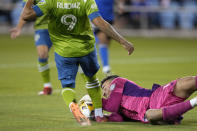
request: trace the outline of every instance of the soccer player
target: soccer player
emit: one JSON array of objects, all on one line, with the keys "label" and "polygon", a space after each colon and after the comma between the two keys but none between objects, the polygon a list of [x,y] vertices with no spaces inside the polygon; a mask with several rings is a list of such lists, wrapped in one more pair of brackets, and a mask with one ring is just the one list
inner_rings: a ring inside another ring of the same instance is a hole
[{"label": "soccer player", "polygon": [[[98,28],[96,28],[95,27],[94,32],[96,36],[96,43],[100,44],[99,45],[99,52],[101,60],[103,66],[102,70],[104,74],[109,75],[111,73],[111,69],[109,63],[109,59],[108,48],[110,43],[110,39],[112,39],[105,33]],[[114,4],[114,0],[95,0],[99,10],[99,12],[105,21],[106,21],[111,24],[113,24],[114,18],[113,8]]]},{"label": "soccer player", "polygon": [[70,108],[72,112],[76,119],[81,125],[90,124],[88,119],[83,115],[81,113],[76,103],[75,94],[75,82],[76,74],[78,70],[78,66],[80,65],[84,73],[87,80],[87,84],[86,85],[88,93],[92,99],[95,110],[95,117],[97,122],[103,122],[107,120],[103,117],[102,108],[101,90],[99,84],[96,74],[99,68],[98,62],[96,56],[94,46],[95,41],[93,33],[91,27],[89,19],[97,26],[107,34],[118,42],[127,50],[129,55],[134,51],[133,45],[116,32],[114,28],[100,17],[97,6],[94,0],[42,0],[37,4],[33,7],[33,0],[28,0],[22,13],[22,18],[25,20],[30,20],[34,19],[38,16],[41,16],[46,13],[49,17],[48,30],[55,49],[55,59],[58,72],[58,77],[61,82],[63,88],[62,91],[62,95],[66,105]]},{"label": "soccer player", "polygon": [[190,100],[184,101],[191,96],[191,94],[197,90],[197,76],[193,76],[177,79],[163,86],[157,84],[153,84],[152,90],[150,89],[146,89],[141,87],[135,83],[127,79],[115,75],[105,78],[101,83],[103,91],[103,96],[106,98],[103,98],[103,109],[113,113],[108,117],[108,121],[118,121],[120,122],[125,120],[125,118],[131,120],[135,120],[140,121],[145,123],[149,122],[153,124],[178,124],[181,122],[183,114],[197,106],[197,97]]},{"label": "soccer player", "polygon": [[[41,91],[37,94],[42,95],[50,95],[52,92],[52,86],[50,80],[50,71],[48,62],[49,52],[50,49],[52,45],[52,43],[49,36],[48,29],[48,19],[46,15],[43,15],[43,16],[36,19],[35,22],[34,26],[35,32],[35,45],[37,50],[38,56],[38,69],[41,74],[41,76],[43,80],[43,87],[44,85],[43,91]],[[19,20],[19,21],[16,27],[11,30],[11,38],[13,38],[13,39],[17,37],[21,34],[22,29],[26,22],[26,21],[23,20],[21,16]],[[23,4],[24,6],[27,1],[28,0],[23,0]],[[35,1],[38,3],[40,0]]]}]

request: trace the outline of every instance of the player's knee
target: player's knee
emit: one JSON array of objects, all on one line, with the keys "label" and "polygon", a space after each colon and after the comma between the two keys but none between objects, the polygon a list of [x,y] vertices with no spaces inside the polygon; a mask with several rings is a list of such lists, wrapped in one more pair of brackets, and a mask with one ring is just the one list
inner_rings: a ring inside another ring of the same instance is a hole
[{"label": "player's knee", "polygon": [[196,91],[196,77],[194,76],[188,76],[190,77],[185,77],[177,80],[177,84],[176,85],[177,89],[178,89],[186,93],[189,93],[189,95],[191,91],[192,93],[195,89]]},{"label": "player's knee", "polygon": [[39,58],[43,58],[41,59],[45,58],[48,58],[48,52],[46,51],[42,51],[44,52],[39,52],[38,54]]},{"label": "player's knee", "polygon": [[48,47],[43,45],[39,46],[37,46],[37,50],[39,58],[48,58]]}]

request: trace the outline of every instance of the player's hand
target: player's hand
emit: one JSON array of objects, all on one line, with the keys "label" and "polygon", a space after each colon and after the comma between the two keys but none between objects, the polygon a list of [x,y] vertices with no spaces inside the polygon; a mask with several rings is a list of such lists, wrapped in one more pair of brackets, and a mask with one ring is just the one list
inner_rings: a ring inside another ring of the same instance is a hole
[{"label": "player's hand", "polygon": [[133,44],[127,41],[126,41],[121,45],[128,51],[128,55],[131,55],[133,53],[134,49],[134,48]]},{"label": "player's hand", "polygon": [[16,27],[10,30],[10,36],[13,40],[14,39],[20,35],[21,33],[21,29],[20,29]]}]

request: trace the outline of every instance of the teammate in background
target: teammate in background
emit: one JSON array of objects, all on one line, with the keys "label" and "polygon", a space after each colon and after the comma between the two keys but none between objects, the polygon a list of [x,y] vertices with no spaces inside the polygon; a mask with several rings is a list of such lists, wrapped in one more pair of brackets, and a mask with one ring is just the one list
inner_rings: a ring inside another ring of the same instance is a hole
[{"label": "teammate in background", "polygon": [[[43,15],[43,16],[36,19],[35,22],[34,26],[35,32],[35,37],[34,37],[36,49],[37,49],[38,57],[38,69],[41,74],[41,76],[43,80],[43,87],[44,85],[43,91],[41,91],[37,94],[42,95],[50,95],[52,92],[52,86],[50,80],[50,71],[48,62],[49,52],[50,49],[52,45],[52,43],[49,36],[48,29],[48,19],[46,15]],[[13,39],[19,36],[20,36],[22,29],[26,22],[22,18],[22,16],[21,15],[18,23],[16,27],[11,30],[11,38]],[[27,1],[28,0],[23,0],[23,4],[24,6]],[[35,1],[38,3],[40,0]]]},{"label": "teammate in background", "polygon": [[111,25],[104,21],[98,12],[97,6],[94,0],[61,0],[63,1],[55,0],[43,0],[34,6],[34,0],[28,0],[22,13],[22,20],[31,20],[43,15],[43,14],[47,14],[49,17],[49,22],[48,26],[50,37],[53,43],[55,50],[55,59],[58,72],[58,77],[61,82],[63,88],[62,91],[62,95],[66,105],[69,107],[78,122],[82,125],[90,125],[89,121],[80,111],[75,98],[75,80],[79,65],[81,66],[83,71],[86,76],[87,82],[86,87],[95,108],[95,117],[97,122],[104,122],[107,120],[103,116],[102,110],[101,89],[96,74],[99,68],[98,62],[96,56],[94,48],[95,39],[92,31],[89,19],[97,26],[106,33],[118,42],[128,51],[129,55],[133,52],[134,49],[132,44],[126,40],[119,34],[117,33]]},{"label": "teammate in background", "polygon": [[[110,44],[110,40],[111,38],[105,33],[98,28],[95,28],[94,32],[96,36],[95,35],[96,39],[96,43],[99,44],[99,52],[101,60],[103,66],[102,70],[104,74],[108,75],[111,74],[111,69],[109,63],[109,53],[108,49]],[[114,18],[113,8],[114,4],[114,0],[95,0],[99,10],[99,12],[105,21],[106,21],[111,24],[113,24]]]},{"label": "teammate in background", "polygon": [[106,78],[101,82],[101,84],[103,91],[103,96],[106,98],[103,98],[103,109],[109,112],[114,112],[108,117],[108,121],[120,122],[126,120],[124,119],[131,120],[135,120],[140,121],[144,123],[150,122],[152,124],[178,124],[181,122],[183,114],[197,106],[197,97],[190,100],[184,101],[188,98],[197,90],[197,76],[186,77],[175,80],[163,86],[156,84],[153,85],[152,90],[143,88],[139,86],[135,83],[127,79],[118,76],[114,75]]}]

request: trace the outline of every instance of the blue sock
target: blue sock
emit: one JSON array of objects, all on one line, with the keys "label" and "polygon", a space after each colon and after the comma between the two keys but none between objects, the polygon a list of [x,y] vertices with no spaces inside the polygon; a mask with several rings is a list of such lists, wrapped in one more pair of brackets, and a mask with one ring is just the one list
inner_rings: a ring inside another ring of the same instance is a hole
[{"label": "blue sock", "polygon": [[108,49],[107,45],[101,44],[99,46],[99,52],[102,63],[103,67],[105,66],[109,66],[108,57]]}]

